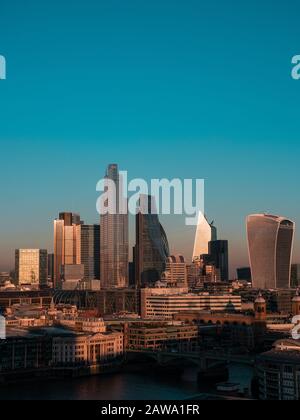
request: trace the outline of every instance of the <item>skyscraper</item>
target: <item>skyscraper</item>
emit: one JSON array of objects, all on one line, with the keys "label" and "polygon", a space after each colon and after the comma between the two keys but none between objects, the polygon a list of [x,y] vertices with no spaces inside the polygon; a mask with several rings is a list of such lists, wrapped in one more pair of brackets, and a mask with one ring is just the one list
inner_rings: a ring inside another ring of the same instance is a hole
[{"label": "skyscraper", "polygon": [[213,223],[209,223],[203,213],[199,212],[199,216],[198,221],[195,238],[193,254],[193,260],[201,258],[199,255],[208,254],[208,246],[209,242],[217,240],[217,230]]},{"label": "skyscraper", "polygon": [[15,252],[15,260],[16,280],[18,285],[43,285],[47,284],[48,270],[48,259],[47,250],[33,249],[17,249]]},{"label": "skyscraper", "polygon": [[62,265],[68,265],[81,264],[81,227],[82,223],[78,214],[68,213],[59,213],[59,219],[54,221],[54,287],[61,287],[61,281]]},{"label": "skyscraper", "polygon": [[214,267],[220,271],[221,282],[222,281],[228,281],[229,279],[229,274],[228,251],[228,241],[226,240],[216,240],[214,241],[210,241],[209,244],[209,254],[213,263]]},{"label": "skyscraper", "polygon": [[[107,199],[115,202],[115,213],[109,212],[100,216],[101,235],[100,238],[100,272],[101,286],[107,288],[122,288],[128,286],[128,212],[122,213],[121,208],[124,203],[121,186],[122,180],[119,175],[118,166],[115,164],[110,164],[107,169],[105,179],[113,181],[115,186],[116,193],[116,197],[111,197]],[[112,203],[107,203],[108,207]],[[123,202],[120,201],[120,197]]]},{"label": "skyscraper", "polygon": [[167,259],[170,253],[166,234],[161,224],[155,210],[155,206],[154,197],[145,195],[141,195],[139,209],[136,216],[136,235],[135,258],[135,265],[136,287],[142,287],[149,286],[160,280],[162,272],[165,271]]},{"label": "skyscraper", "polygon": [[54,280],[54,254],[48,254],[48,277],[49,281],[53,282]]},{"label": "skyscraper", "polygon": [[252,277],[252,285],[254,288],[267,289],[273,289],[290,288],[292,251],[295,228],[295,223],[285,217],[266,214],[256,214],[248,216],[247,221],[248,246]]},{"label": "skyscraper", "polygon": [[81,225],[81,262],[84,266],[84,279],[89,280],[100,279],[100,225],[95,224],[93,225]]}]

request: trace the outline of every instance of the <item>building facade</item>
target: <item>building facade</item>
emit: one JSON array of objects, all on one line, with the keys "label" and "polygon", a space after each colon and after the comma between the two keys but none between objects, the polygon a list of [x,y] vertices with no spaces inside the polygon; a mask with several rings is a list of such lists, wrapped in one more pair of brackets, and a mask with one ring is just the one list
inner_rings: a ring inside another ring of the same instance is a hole
[{"label": "building facade", "polygon": [[223,281],[228,281],[229,279],[229,273],[228,250],[228,241],[226,240],[215,240],[217,241],[213,241],[209,242],[209,254],[213,262],[213,266],[220,272],[220,280]]},{"label": "building facade", "polygon": [[237,280],[251,282],[251,268],[249,267],[239,267],[241,268],[237,268]]},{"label": "building facade", "polygon": [[247,223],[248,246],[252,277],[252,287],[262,289],[281,289],[290,287],[291,269],[292,252],[295,229],[295,223],[284,217],[265,214],[248,215]]},{"label": "building facade", "polygon": [[[101,283],[104,288],[123,288],[128,286],[128,220],[127,201],[122,193],[122,178],[119,173],[117,164],[112,164],[108,166],[105,178],[105,191],[108,195],[106,200],[107,208],[111,207],[112,211],[108,211],[100,216],[101,235],[100,240],[100,258],[101,264],[100,271]],[[112,182],[114,186],[115,194],[109,194],[109,189]],[[125,206],[127,208],[121,208]]]},{"label": "building facade", "polygon": [[205,310],[216,311],[223,311],[232,312],[241,310],[241,297],[232,295],[212,295],[205,293],[194,294],[178,291],[172,291],[172,289],[143,289],[141,292],[141,314],[142,318],[162,319],[172,319],[175,314],[186,311],[201,311]]},{"label": "building facade", "polygon": [[177,255],[179,256],[171,256],[167,258],[165,275],[166,279],[166,280],[170,285],[174,285],[176,287],[188,287],[188,276],[187,265],[183,256],[181,255]]},{"label": "building facade", "polygon": [[291,269],[291,287],[292,287],[296,288],[300,286],[300,264],[292,264]]},{"label": "building facade", "polygon": [[208,254],[209,242],[217,240],[217,230],[213,223],[209,223],[204,215],[200,211],[199,215],[195,238],[193,253],[193,260],[198,259],[204,254]]},{"label": "building facade", "polygon": [[123,356],[123,334],[118,332],[114,333],[81,334],[77,334],[66,336],[58,336],[53,338],[53,357],[52,362],[54,366],[67,366],[90,365],[95,365],[101,363],[110,362]]},{"label": "building facade", "polygon": [[84,266],[84,279],[89,280],[100,279],[100,225],[94,224],[96,225],[81,225],[81,262]]},{"label": "building facade", "polygon": [[300,348],[298,340],[286,339],[284,340],[278,340],[271,351],[264,353],[258,357],[256,362],[257,368],[257,374],[259,386],[259,398],[262,400],[300,400]]},{"label": "building facade", "polygon": [[16,280],[18,285],[43,285],[47,284],[48,276],[48,257],[47,250],[33,249],[19,249],[15,251],[15,264]]},{"label": "building facade", "polygon": [[143,195],[140,198],[140,205],[136,217],[136,243],[134,255],[135,265],[136,287],[145,287],[153,285],[162,278],[161,276],[166,267],[167,259],[169,255],[169,247],[167,237],[156,213],[154,197]]},{"label": "building facade", "polygon": [[198,329],[196,325],[188,324],[190,325],[178,322],[174,323],[157,324],[153,323],[149,324],[135,323],[130,324],[127,328],[125,326],[125,339],[127,350],[133,350],[170,351],[174,349],[182,351],[191,351],[198,344]]},{"label": "building facade", "polygon": [[72,265],[81,264],[81,227],[82,223],[78,214],[70,213],[59,213],[59,219],[54,221],[54,288],[61,288],[62,284],[62,266],[67,265]]}]

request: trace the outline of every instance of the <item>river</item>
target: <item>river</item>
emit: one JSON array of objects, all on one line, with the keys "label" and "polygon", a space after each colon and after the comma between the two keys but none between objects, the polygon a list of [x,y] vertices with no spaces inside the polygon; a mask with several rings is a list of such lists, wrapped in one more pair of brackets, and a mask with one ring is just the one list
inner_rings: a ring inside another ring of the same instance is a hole
[{"label": "river", "polygon": [[[179,378],[164,374],[130,373],[115,373],[69,380],[59,380],[36,383],[30,383],[14,385],[10,385],[0,388],[0,400],[153,400],[157,399],[176,400],[184,399],[198,394],[214,392],[216,387],[203,383],[198,384],[195,380],[195,371],[187,368]],[[232,382],[239,382],[242,389],[250,386],[252,375],[252,369],[244,366],[232,365],[229,371],[229,380]]]}]

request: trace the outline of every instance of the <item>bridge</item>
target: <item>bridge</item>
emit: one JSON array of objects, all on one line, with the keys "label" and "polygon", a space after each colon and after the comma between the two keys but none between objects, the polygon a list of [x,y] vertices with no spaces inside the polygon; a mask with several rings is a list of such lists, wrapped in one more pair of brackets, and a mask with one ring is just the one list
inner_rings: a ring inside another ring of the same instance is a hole
[{"label": "bridge", "polygon": [[193,352],[171,351],[165,350],[160,351],[156,351],[144,349],[140,350],[131,349],[127,350],[127,354],[141,354],[149,357],[155,360],[159,364],[164,366],[176,361],[182,360],[194,364],[199,368],[204,371],[217,365],[222,362],[228,364],[232,363],[246,365],[250,366],[254,366],[255,362],[254,356],[244,355],[246,356],[240,355],[226,354],[214,352],[204,351]]}]

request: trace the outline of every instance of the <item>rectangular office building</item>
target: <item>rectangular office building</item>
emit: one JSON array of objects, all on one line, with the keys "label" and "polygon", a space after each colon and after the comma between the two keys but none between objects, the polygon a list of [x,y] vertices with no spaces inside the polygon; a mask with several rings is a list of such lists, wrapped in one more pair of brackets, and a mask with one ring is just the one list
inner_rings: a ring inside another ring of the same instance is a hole
[{"label": "rectangular office building", "polygon": [[48,255],[47,250],[33,249],[17,249],[15,252],[15,266],[17,285],[43,285],[47,284],[48,272]]}]

